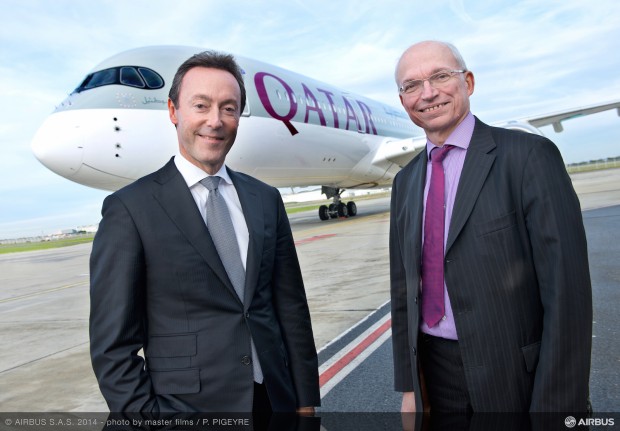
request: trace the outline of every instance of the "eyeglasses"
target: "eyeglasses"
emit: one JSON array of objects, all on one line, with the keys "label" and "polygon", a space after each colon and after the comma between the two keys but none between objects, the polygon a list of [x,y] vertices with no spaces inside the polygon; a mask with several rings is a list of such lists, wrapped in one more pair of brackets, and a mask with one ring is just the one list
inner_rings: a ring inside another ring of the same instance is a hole
[{"label": "eyeglasses", "polygon": [[411,80],[403,82],[399,89],[399,94],[415,94],[420,92],[423,88],[425,81],[428,81],[432,88],[436,88],[441,86],[449,81],[454,75],[458,73],[463,73],[467,70],[444,70],[436,73],[425,79]]}]

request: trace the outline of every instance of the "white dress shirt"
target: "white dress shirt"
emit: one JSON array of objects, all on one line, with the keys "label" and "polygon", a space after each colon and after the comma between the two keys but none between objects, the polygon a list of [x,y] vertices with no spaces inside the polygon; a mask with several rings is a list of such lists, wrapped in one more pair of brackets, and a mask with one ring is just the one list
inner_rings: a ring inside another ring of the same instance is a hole
[{"label": "white dress shirt", "polygon": [[[222,178],[218,187],[220,193],[227,205],[232,221],[241,256],[242,262],[245,270],[246,266],[249,242],[249,232],[238,195],[234,185],[226,169],[224,164],[215,175]],[[174,159],[175,164],[188,186],[203,219],[207,224],[206,215],[206,204],[209,193],[208,189],[199,182],[209,175],[201,169],[189,162],[186,158],[179,154],[177,154]]]}]

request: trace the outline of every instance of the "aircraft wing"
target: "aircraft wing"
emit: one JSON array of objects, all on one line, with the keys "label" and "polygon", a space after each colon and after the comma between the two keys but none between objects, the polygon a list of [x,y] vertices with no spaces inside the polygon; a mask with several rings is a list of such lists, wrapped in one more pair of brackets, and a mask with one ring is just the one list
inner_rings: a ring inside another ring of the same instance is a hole
[{"label": "aircraft wing", "polygon": [[563,127],[561,123],[564,120],[585,116],[616,108],[620,117],[620,100],[611,102],[601,103],[594,105],[571,109],[554,113],[537,116],[522,118],[520,121],[526,122],[537,128],[548,125],[553,125],[555,132],[559,133],[563,131]]},{"label": "aircraft wing", "polygon": [[[496,124],[497,126],[527,131],[533,133],[541,133],[537,128],[548,125],[553,125],[554,130],[558,133],[563,131],[562,121],[570,119],[589,115],[616,108],[620,117],[620,100],[610,102],[593,105],[569,109],[553,113],[522,118],[521,119],[500,124]],[[375,165],[380,165],[388,163],[393,163],[402,168],[425,147],[426,141],[426,137],[416,137],[405,139],[395,139],[387,138],[379,147],[374,156],[372,163]]]},{"label": "aircraft wing", "polygon": [[395,164],[401,168],[405,166],[411,160],[421,151],[426,147],[426,136],[422,137],[410,138],[404,139],[386,138],[378,148],[372,161],[373,165]]}]

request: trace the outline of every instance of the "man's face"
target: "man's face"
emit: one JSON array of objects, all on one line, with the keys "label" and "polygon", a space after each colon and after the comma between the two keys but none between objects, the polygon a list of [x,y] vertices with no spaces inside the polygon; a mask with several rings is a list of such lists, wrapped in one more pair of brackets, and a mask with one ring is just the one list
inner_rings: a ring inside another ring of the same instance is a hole
[{"label": "man's face", "polygon": [[172,122],[176,126],[180,152],[183,157],[209,174],[215,174],[222,166],[226,156],[235,141],[240,115],[240,88],[233,75],[226,71],[212,68],[196,67],[187,72],[182,81],[179,94],[178,106],[174,105],[171,100],[168,101],[169,115]]},{"label": "man's face", "polygon": [[[446,82],[434,87],[427,81],[423,82],[423,87],[420,92],[412,94],[400,94],[401,103],[414,123],[425,130],[429,139],[435,144],[442,145],[459,123],[466,117],[470,110],[469,97],[473,92],[474,86],[474,78],[472,73],[468,72],[455,74]],[[440,71],[458,70],[460,68],[450,49],[443,45],[431,42],[424,42],[410,48],[402,57],[397,69],[397,78],[399,86],[405,81],[427,78]]]}]

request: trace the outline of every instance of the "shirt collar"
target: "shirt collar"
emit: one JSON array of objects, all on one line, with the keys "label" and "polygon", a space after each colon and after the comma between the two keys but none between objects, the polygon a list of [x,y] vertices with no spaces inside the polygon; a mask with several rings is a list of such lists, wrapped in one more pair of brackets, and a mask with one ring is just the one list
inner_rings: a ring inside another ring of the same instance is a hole
[{"label": "shirt collar", "polygon": [[[177,153],[174,158],[175,164],[188,186],[190,188],[194,186],[207,176],[210,175],[190,162],[183,156],[179,153]],[[232,184],[232,181],[224,164],[214,176],[220,176],[225,183]]]},{"label": "shirt collar", "polygon": [[[469,112],[462,122],[457,125],[444,144],[445,145],[450,145],[459,147],[465,150],[468,149],[472,137],[475,124],[475,118],[471,112]],[[430,152],[437,146],[427,139],[426,148],[427,152],[427,156],[430,160]]]}]

